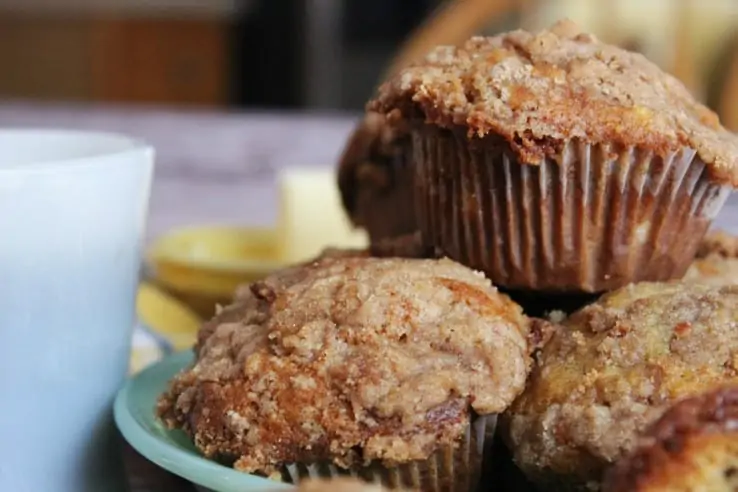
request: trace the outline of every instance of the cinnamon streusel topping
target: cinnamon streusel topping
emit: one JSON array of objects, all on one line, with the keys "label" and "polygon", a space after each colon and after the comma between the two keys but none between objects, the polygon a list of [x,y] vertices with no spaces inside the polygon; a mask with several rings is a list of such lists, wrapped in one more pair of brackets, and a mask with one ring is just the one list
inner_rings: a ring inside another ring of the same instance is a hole
[{"label": "cinnamon streusel topping", "polygon": [[367,105],[369,109],[397,115],[397,109],[404,119],[417,119],[449,129],[457,128],[466,129],[470,137],[496,136],[505,139],[523,163],[536,164],[568,140],[579,139],[589,143],[609,143],[627,147],[636,146],[662,155],[686,147],[693,148],[707,165],[713,180],[738,186],[738,139],[722,127],[716,115],[694,99],[682,83],[642,56],[601,42],[592,35],[584,33],[570,21],[561,21],[549,29],[535,34],[519,30],[493,37],[473,37],[461,47],[441,46],[430,52],[424,60],[401,71],[380,87],[377,97]]},{"label": "cinnamon streusel topping", "polygon": [[705,237],[699,247],[696,258],[685,275],[683,281],[713,285],[731,285],[738,284],[738,237],[732,235],[722,231],[715,231]]},{"label": "cinnamon streusel topping", "polygon": [[572,486],[586,487],[599,482],[603,470],[633,448],[639,434],[679,399],[738,381],[738,286],[715,287],[697,284],[675,282],[634,284],[605,295],[598,301],[571,315],[552,335],[539,354],[525,390],[505,414],[505,425],[516,462],[529,477],[543,484],[565,481]]},{"label": "cinnamon streusel topping", "polygon": [[175,378],[169,391],[160,399],[159,413],[168,425],[186,430],[204,455],[235,461],[235,468],[271,475],[285,463],[330,460],[344,467],[379,460],[388,464],[426,458],[439,447],[458,442],[474,413],[487,415],[503,411],[522,390],[529,368],[527,340],[530,323],[517,305],[495,290],[484,276],[449,260],[415,260],[333,256],[282,271],[240,292],[234,304],[225,308],[201,330],[194,364]]},{"label": "cinnamon streusel topping", "polygon": [[603,492],[708,491],[712,492],[731,491],[738,489],[738,386],[730,386],[680,401],[671,408],[639,438],[639,443],[635,450],[609,470],[603,484]]}]

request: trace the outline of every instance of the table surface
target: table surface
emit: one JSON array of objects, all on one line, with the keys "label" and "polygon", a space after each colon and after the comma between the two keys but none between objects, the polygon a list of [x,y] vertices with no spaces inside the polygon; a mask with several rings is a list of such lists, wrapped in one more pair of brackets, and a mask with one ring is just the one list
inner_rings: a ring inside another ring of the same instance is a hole
[{"label": "table surface", "polygon": [[[345,141],[357,119],[356,115],[339,114],[251,113],[215,113],[200,111],[177,111],[157,109],[34,104],[15,102],[0,104],[0,127],[44,127],[121,132],[146,140],[156,148],[156,168],[151,200],[148,237],[154,237],[171,228],[201,223],[252,225],[269,225],[275,222],[277,202],[275,175],[281,168],[292,166],[333,166],[339,156]],[[127,446],[124,457],[129,471],[132,492],[197,492],[192,485],[157,468]],[[733,195],[716,222],[716,226],[738,233],[738,196]]]}]

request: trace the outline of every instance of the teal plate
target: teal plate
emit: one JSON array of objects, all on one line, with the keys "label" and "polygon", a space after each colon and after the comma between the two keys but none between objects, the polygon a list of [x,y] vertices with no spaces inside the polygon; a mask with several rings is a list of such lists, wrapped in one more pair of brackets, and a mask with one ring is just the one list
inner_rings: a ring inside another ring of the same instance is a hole
[{"label": "teal plate", "polygon": [[136,451],[157,465],[200,486],[219,492],[268,492],[294,490],[292,486],[275,482],[264,478],[240,472],[202,457],[183,432],[166,429],[155,415],[155,407],[158,396],[165,391],[169,380],[192,361],[192,354],[189,350],[171,355],[146,369],[128,381],[118,394],[115,401],[114,412],[116,424],[124,437]]}]

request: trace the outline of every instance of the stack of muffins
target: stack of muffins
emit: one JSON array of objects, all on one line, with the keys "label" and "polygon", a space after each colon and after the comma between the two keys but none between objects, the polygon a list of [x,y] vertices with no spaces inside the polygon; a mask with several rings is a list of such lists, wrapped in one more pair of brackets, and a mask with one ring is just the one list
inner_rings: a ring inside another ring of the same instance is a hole
[{"label": "stack of muffins", "polygon": [[730,236],[704,236],[738,180],[738,140],[678,82],[641,56],[604,44],[565,21],[537,34],[517,31],[490,38],[473,38],[462,47],[441,47],[381,85],[339,164],[339,184],[348,214],[373,240],[369,251],[331,252],[316,260],[289,268],[238,291],[232,303],[201,328],[193,365],[176,377],[158,407],[165,423],[188,433],[202,453],[248,472],[297,483],[308,477],[350,475],[397,489],[461,492],[499,490],[500,476],[480,483],[480,476],[505,456],[491,453],[493,437],[501,436],[516,465],[539,490],[734,490],[738,449],[734,442],[738,400],[738,241]]}]

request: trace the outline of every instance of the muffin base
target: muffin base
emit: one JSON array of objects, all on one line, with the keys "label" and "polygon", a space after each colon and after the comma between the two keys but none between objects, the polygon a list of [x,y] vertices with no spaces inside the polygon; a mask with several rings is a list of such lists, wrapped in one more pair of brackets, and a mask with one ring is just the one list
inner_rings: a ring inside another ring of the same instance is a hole
[{"label": "muffin base", "polygon": [[413,183],[414,173],[409,164],[411,156],[408,152],[399,152],[395,155],[386,158],[387,162],[382,165],[375,163],[364,164],[365,169],[372,169],[368,172],[384,174],[382,178],[376,178],[372,181],[385,182],[382,186],[371,186],[367,185],[357,190],[355,209],[353,217],[353,221],[365,229],[372,243],[385,239],[392,238],[415,232],[417,228],[414,206]]},{"label": "muffin base", "polygon": [[374,461],[367,466],[348,469],[341,468],[330,462],[307,464],[291,464],[284,467],[281,474],[283,482],[296,483],[307,478],[329,478],[350,475],[371,483],[380,483],[389,488],[403,488],[428,492],[476,492],[481,474],[484,454],[489,451],[484,444],[494,436],[497,419],[496,415],[476,417],[467,428],[461,441],[455,446],[448,446],[440,449],[426,460],[409,462],[392,467],[388,467]]},{"label": "muffin base", "polygon": [[469,267],[484,271],[496,285],[519,290],[583,292],[595,293],[613,289],[635,281],[663,281],[683,276],[710,224],[722,207],[730,192],[729,186],[714,184],[709,178],[707,169],[694,150],[686,148],[662,156],[641,148],[618,148],[605,144],[590,144],[577,140],[565,142],[538,165],[520,164],[507,143],[500,138],[469,139],[464,132],[441,129],[423,123],[412,131],[416,190],[416,212],[423,241]]}]

